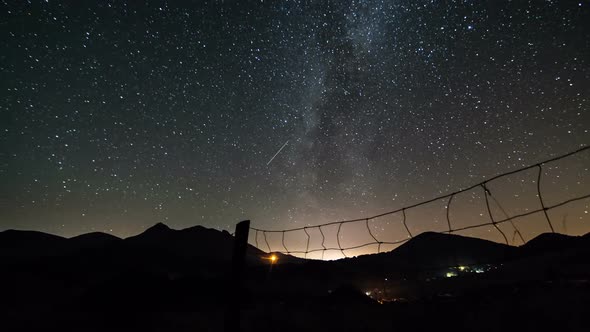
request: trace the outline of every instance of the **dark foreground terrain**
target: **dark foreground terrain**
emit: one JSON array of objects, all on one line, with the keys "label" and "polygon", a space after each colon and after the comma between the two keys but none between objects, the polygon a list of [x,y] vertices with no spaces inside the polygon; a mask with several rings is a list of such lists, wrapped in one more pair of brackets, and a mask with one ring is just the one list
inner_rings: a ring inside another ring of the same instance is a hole
[{"label": "dark foreground terrain", "polygon": [[[588,331],[589,325],[588,319],[590,298],[590,287],[589,283],[561,282],[537,282],[524,285],[511,285],[470,292],[456,297],[441,296],[406,302],[395,302],[384,304],[366,301],[350,296],[337,295],[291,302],[287,301],[276,302],[259,300],[245,307],[242,312],[241,331],[389,331],[412,330],[478,331]],[[143,308],[139,307],[86,309],[48,307],[16,312],[4,312],[3,325],[7,331],[223,331],[223,303],[217,302],[204,306],[188,306],[184,308]],[[194,301],[203,300],[195,296]]]},{"label": "dark foreground terrain", "polygon": [[158,224],[140,235],[125,240],[102,234],[92,234],[66,239],[42,233],[12,231],[0,232],[0,287],[1,331],[222,331],[228,305],[235,303],[240,306],[241,331],[396,331],[403,330],[518,331],[590,331],[590,235],[575,237],[556,234],[544,234],[517,248],[477,239],[431,233],[421,234],[392,252],[329,262],[308,261],[281,255],[278,262],[271,267],[266,254],[253,247],[248,248],[246,271],[240,288],[234,288],[229,280],[232,237],[228,234],[199,227],[178,231]]}]

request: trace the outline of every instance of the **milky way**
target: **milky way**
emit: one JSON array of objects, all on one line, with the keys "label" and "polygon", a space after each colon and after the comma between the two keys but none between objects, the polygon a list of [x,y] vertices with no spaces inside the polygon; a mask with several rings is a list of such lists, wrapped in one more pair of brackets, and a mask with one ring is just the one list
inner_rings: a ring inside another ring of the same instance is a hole
[{"label": "milky way", "polygon": [[[36,229],[69,236],[94,230],[125,236],[135,234],[159,221],[178,228],[199,224],[231,231],[238,220],[251,219],[254,226],[273,229],[290,228],[377,214],[449,192],[507,171],[576,149],[590,142],[590,15],[588,2],[564,1],[266,1],[122,2],[3,1],[1,5],[1,119],[0,228]],[[588,155],[579,160],[579,172],[562,167],[555,178],[581,187],[580,176],[588,174]],[[413,221],[426,230],[430,221],[426,217]],[[283,143],[289,141],[271,163],[267,163]]]}]

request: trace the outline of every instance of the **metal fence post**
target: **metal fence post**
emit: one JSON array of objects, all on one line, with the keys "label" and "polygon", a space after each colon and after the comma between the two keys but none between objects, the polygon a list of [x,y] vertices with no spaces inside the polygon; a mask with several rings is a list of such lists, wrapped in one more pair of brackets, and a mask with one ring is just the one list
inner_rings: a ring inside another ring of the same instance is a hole
[{"label": "metal fence post", "polygon": [[235,235],[233,247],[232,264],[230,281],[231,285],[227,288],[231,293],[229,294],[232,300],[229,301],[225,314],[224,327],[224,332],[235,332],[240,330],[240,303],[243,301],[242,296],[243,291],[242,287],[243,279],[243,271],[245,263],[245,257],[247,246],[249,229],[250,227],[250,220],[244,220],[237,224],[235,230]]}]

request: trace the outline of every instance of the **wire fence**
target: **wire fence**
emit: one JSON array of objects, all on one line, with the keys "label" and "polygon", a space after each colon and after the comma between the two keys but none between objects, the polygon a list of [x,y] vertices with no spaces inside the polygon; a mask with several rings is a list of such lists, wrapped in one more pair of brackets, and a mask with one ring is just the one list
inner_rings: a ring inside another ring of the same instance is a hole
[{"label": "wire fence", "polygon": [[[548,166],[566,158],[578,155],[587,154],[590,150],[590,146],[585,146],[575,151],[525,167],[498,175],[486,180],[465,188],[421,202],[369,217],[331,222],[313,226],[309,226],[280,230],[270,230],[251,227],[254,239],[252,244],[263,251],[276,252],[293,255],[303,255],[306,259],[310,253],[321,253],[321,259],[324,259],[324,253],[331,251],[339,251],[343,257],[348,257],[347,251],[376,245],[378,254],[382,251],[382,247],[386,245],[391,246],[399,245],[419,234],[410,230],[407,214],[410,211],[437,201],[445,200],[446,217],[446,229],[438,231],[450,234],[485,227],[492,227],[506,244],[510,244],[506,232],[500,226],[505,224],[512,228],[513,232],[512,243],[517,236],[522,243],[526,242],[518,225],[515,221],[538,213],[542,214],[543,221],[551,232],[555,232],[555,225],[548,212],[552,210],[572,203],[590,198],[590,188],[584,188],[582,193],[566,199],[550,204],[543,196],[542,184],[544,171]],[[539,208],[509,215],[490,188],[493,183],[509,176],[533,170],[536,172],[536,198]],[[467,225],[454,225],[450,213],[454,199],[460,194],[478,189],[484,198],[488,221]],[[371,224],[379,218],[396,214],[401,214],[401,223],[406,234],[404,238],[393,241],[380,240],[378,234],[371,229]],[[369,240],[357,245],[345,246],[341,243],[342,226],[352,224],[365,228],[368,235]],[[294,248],[286,244],[285,235],[297,233],[304,237],[305,248]],[[336,245],[326,245],[327,238],[325,231],[336,227]],[[320,246],[316,248],[310,248],[311,230],[319,232],[320,240]],[[272,234],[281,234],[280,245],[271,246],[268,237]],[[492,211],[492,203],[503,213],[503,218],[497,218]]]}]

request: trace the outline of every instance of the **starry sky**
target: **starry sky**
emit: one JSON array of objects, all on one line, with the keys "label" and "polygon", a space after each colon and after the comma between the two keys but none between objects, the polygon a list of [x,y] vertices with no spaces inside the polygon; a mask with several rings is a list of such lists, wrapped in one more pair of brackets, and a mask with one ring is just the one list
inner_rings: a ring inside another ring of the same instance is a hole
[{"label": "starry sky", "polygon": [[[282,229],[374,215],[459,189],[499,174],[574,150],[590,143],[590,4],[586,1],[474,1],[361,0],[315,1],[51,1],[1,1],[0,6],[0,76],[0,229],[34,229],[67,236],[98,230],[121,236],[134,235],[160,221],[176,229],[198,225],[232,231],[237,221],[249,218],[257,228]],[[587,185],[589,153],[562,163],[548,174],[548,183],[565,190],[564,195]],[[527,190],[536,178],[532,172],[511,180],[515,188],[499,184],[506,205]],[[426,230],[439,220],[437,206],[412,219],[413,228]],[[584,201],[580,211],[569,212],[570,223],[578,223],[578,233],[588,226],[588,201]],[[376,226],[382,235],[403,236],[386,221]],[[468,204],[456,204],[457,214],[469,211]]]}]

